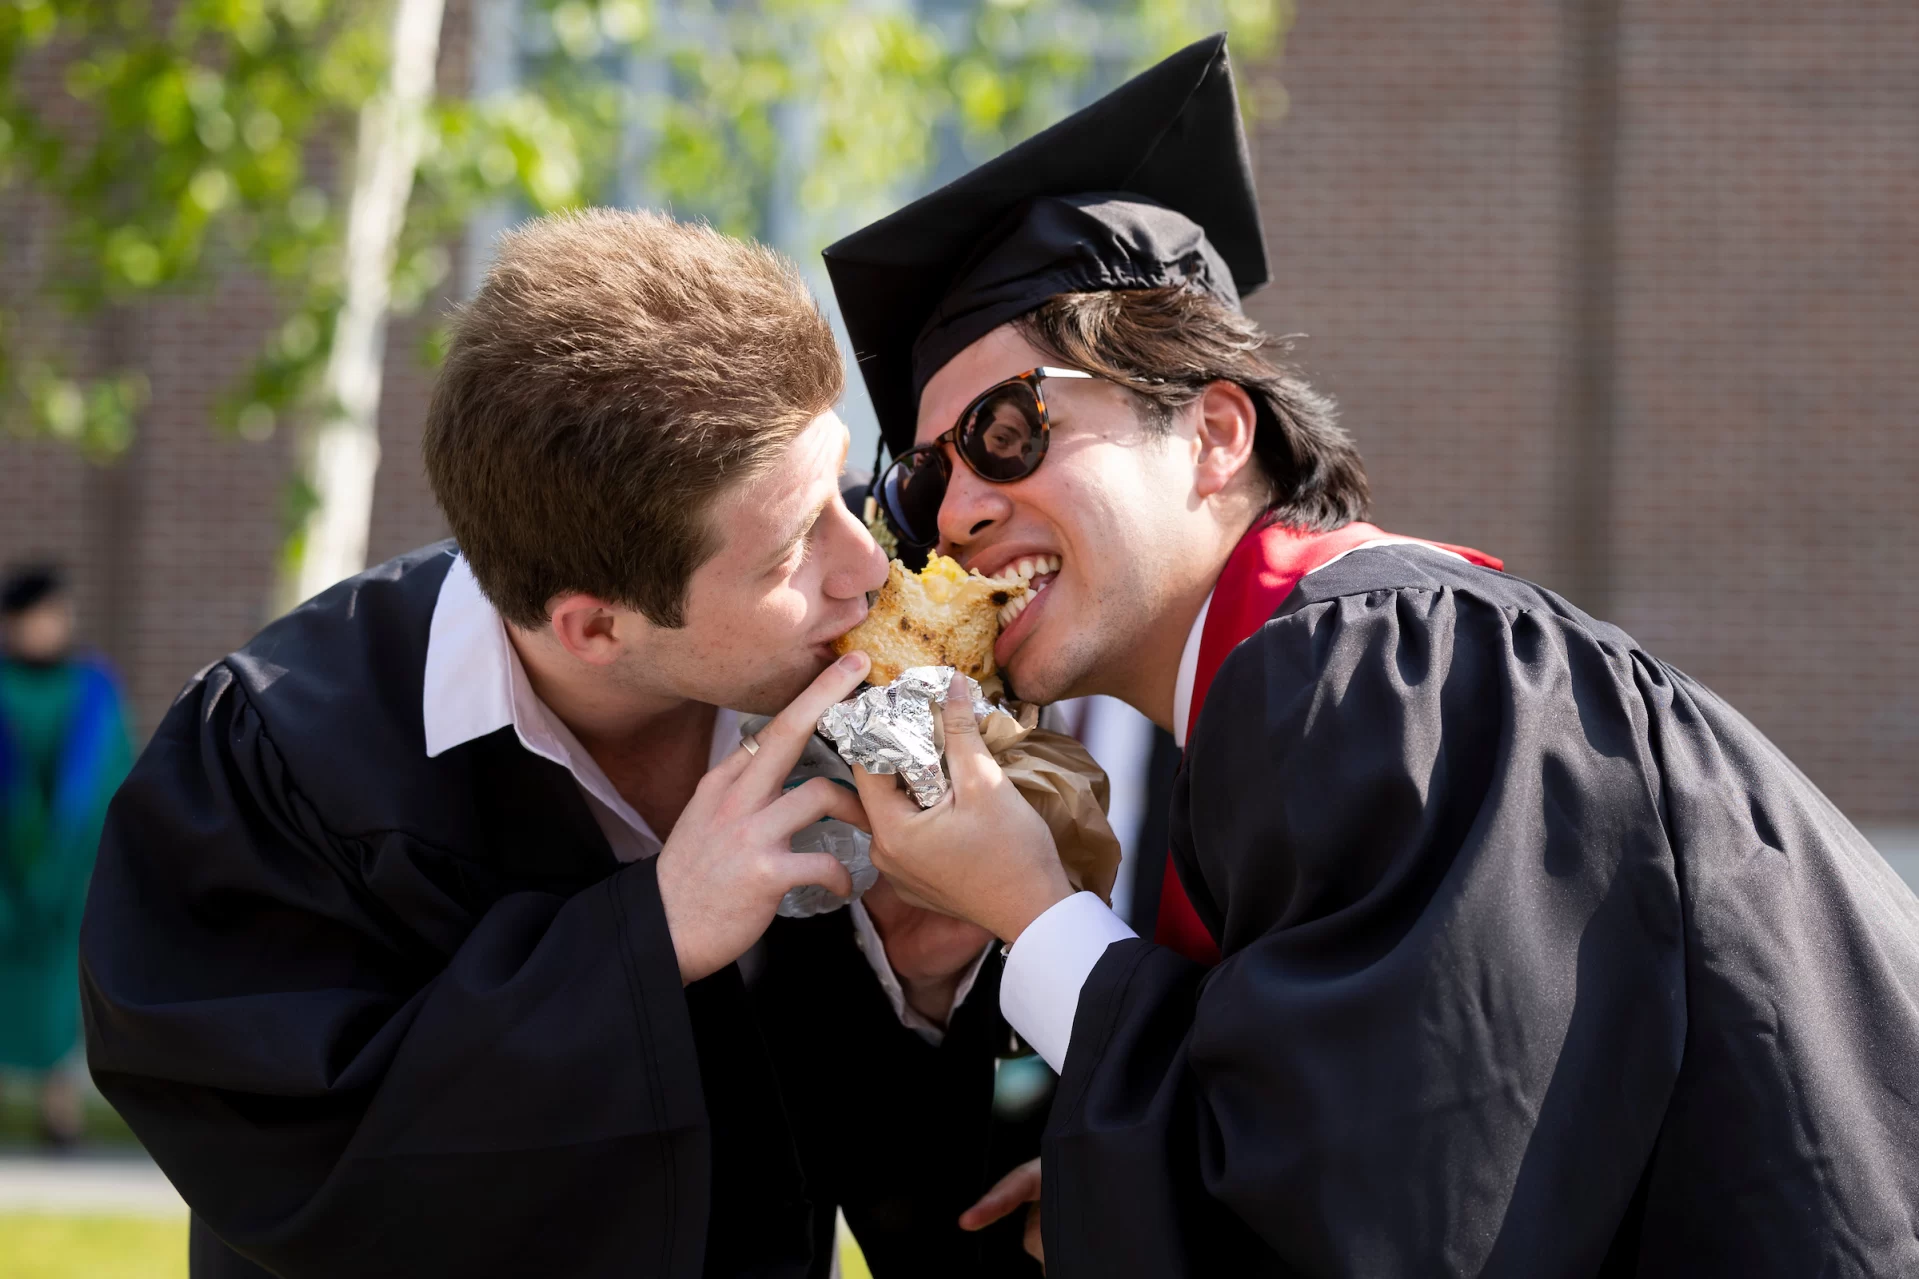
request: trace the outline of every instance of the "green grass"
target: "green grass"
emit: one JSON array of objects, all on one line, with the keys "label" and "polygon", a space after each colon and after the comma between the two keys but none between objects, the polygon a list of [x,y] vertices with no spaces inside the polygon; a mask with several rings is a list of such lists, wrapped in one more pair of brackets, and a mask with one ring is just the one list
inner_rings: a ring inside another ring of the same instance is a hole
[{"label": "green grass", "polygon": [[872,1279],[871,1271],[857,1242],[852,1235],[842,1216],[837,1219],[835,1244],[838,1251],[843,1279]]},{"label": "green grass", "polygon": [[188,1273],[187,1219],[167,1220],[114,1216],[75,1216],[32,1213],[0,1213],[0,1274],[10,1279],[185,1279]]},{"label": "green grass", "polygon": [[[0,1274],[9,1279],[186,1279],[188,1222],[107,1215],[62,1215],[21,1212],[0,1212]],[[856,1243],[841,1224],[837,1238],[844,1279],[871,1279],[871,1273]]]},{"label": "green grass", "polygon": [[[0,1212],[0,1274],[9,1279],[186,1279],[188,1222],[119,1216],[84,1216]],[[872,1279],[855,1241],[841,1226],[838,1242],[844,1279]]]},{"label": "green grass", "polygon": [[[9,1279],[186,1279],[188,1222],[117,1216],[75,1216],[32,1213],[0,1213],[0,1274]],[[872,1279],[856,1243],[842,1226],[838,1239],[844,1279]]]}]

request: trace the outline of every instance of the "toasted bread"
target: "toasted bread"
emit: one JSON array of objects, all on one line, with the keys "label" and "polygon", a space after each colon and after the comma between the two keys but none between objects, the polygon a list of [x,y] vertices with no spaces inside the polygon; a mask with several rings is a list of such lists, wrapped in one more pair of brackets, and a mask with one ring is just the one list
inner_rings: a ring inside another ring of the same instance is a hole
[{"label": "toasted bread", "polygon": [[999,611],[1012,599],[1027,592],[1026,584],[989,579],[966,571],[950,558],[935,555],[919,574],[910,573],[898,559],[891,562],[889,576],[864,621],[834,642],[835,652],[842,655],[855,650],[867,652],[873,663],[866,680],[876,686],[892,683],[907,668],[931,665],[952,666],[976,680],[985,680],[997,671],[992,649],[1000,631]]}]

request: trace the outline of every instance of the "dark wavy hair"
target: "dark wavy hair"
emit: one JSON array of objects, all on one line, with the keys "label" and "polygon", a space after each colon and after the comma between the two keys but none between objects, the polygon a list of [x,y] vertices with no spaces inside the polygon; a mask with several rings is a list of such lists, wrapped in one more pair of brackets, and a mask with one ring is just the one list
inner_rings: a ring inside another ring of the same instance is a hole
[{"label": "dark wavy hair", "polygon": [[1269,336],[1255,322],[1199,289],[1176,287],[1061,294],[1013,322],[1028,340],[1064,364],[1100,375],[1131,389],[1143,402],[1148,426],[1170,431],[1174,415],[1197,400],[1209,384],[1228,380],[1246,389],[1257,409],[1254,457],[1269,488],[1267,515],[1286,524],[1310,531],[1329,531],[1369,515],[1370,493],[1363,462],[1351,437],[1339,426],[1333,400],[1313,388],[1296,369],[1271,358],[1289,351],[1289,340]]}]

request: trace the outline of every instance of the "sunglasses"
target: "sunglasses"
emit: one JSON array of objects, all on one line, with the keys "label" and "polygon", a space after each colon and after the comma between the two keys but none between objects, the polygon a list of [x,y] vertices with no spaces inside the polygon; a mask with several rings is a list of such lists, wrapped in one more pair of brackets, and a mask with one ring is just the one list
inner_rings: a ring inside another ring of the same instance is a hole
[{"label": "sunglasses", "polygon": [[978,478],[1001,485],[1025,479],[1037,471],[1047,451],[1051,427],[1042,384],[1049,379],[1094,380],[1095,374],[1065,368],[1038,367],[990,387],[967,405],[954,426],[932,441],[896,457],[874,487],[875,498],[900,543],[918,550],[932,547],[939,541],[938,516],[953,473],[946,444]]}]

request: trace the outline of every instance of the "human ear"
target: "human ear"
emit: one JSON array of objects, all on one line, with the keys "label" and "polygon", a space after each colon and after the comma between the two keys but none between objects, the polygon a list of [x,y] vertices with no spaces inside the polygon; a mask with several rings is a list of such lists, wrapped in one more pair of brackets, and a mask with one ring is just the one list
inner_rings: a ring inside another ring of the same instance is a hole
[{"label": "human ear", "polygon": [[613,607],[593,596],[576,593],[558,597],[551,606],[548,628],[555,640],[572,656],[591,665],[612,665],[619,657],[627,639],[620,632],[621,617]]},{"label": "human ear", "polygon": [[1195,491],[1202,500],[1222,493],[1246,467],[1252,455],[1258,415],[1251,397],[1243,387],[1230,381],[1217,381],[1208,385],[1191,411],[1197,414],[1194,442]]}]

